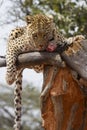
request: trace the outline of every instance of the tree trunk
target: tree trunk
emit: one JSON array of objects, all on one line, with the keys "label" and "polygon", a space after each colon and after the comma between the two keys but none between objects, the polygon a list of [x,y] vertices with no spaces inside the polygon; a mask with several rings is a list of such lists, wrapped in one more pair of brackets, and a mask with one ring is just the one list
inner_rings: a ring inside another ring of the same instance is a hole
[{"label": "tree trunk", "polygon": [[[68,50],[66,50],[61,54],[62,58],[69,66],[66,66],[65,68],[63,63],[62,65],[62,61],[60,55],[57,53],[51,53],[43,52],[39,53],[37,52],[22,54],[18,57],[17,65],[18,69],[22,67],[25,68],[31,66],[31,65],[42,64],[46,65],[44,71],[44,82],[41,94],[41,112],[43,120],[43,126],[45,129],[46,130],[87,130],[87,81],[82,79],[82,78],[87,79],[87,40],[84,41],[76,42],[76,44],[71,44],[73,45],[69,46]],[[0,58],[0,67],[6,66],[6,63],[5,58],[1,57]],[[74,77],[73,75],[72,70],[68,67],[70,66],[72,68],[81,76],[75,75]],[[49,65],[55,65],[53,66],[47,66]],[[62,66],[63,68],[58,68]],[[75,78],[75,76],[76,76],[78,77]]]},{"label": "tree trunk", "polygon": [[[43,97],[41,97],[41,111],[43,122],[43,124],[42,124],[45,130],[87,130],[87,86],[86,88],[87,83],[82,80],[83,79],[77,80],[76,80],[72,74],[72,72],[69,67],[64,67],[66,68],[62,68],[58,69],[55,77],[51,87],[48,93],[48,97],[47,98]],[[47,83],[50,76],[50,72],[51,74],[53,70],[51,69],[49,69],[49,73],[47,76],[45,72],[44,81],[45,84],[43,85],[42,94],[45,88]],[[46,72],[46,69],[45,70]],[[83,91],[84,90],[86,91]]]}]

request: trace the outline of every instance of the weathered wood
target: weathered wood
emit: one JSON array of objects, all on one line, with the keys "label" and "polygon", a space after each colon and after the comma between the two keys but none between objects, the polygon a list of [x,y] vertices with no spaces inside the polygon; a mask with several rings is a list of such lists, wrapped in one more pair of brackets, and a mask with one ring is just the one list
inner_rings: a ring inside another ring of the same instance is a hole
[{"label": "weathered wood", "polygon": [[64,61],[73,69],[77,72],[78,72],[78,74],[82,77],[87,80],[87,39],[85,40],[79,41],[79,40],[74,42],[72,45],[70,45],[66,51],[63,51],[63,53],[61,55]]},{"label": "weathered wood", "polygon": [[6,65],[6,60],[4,56],[0,56],[0,67],[5,67]]},{"label": "weathered wood", "polygon": [[[84,81],[82,83],[82,80],[78,81],[73,77],[72,72],[68,66],[64,68],[60,68],[57,72],[56,76],[54,80],[51,88],[49,92],[48,93],[48,99],[47,97],[44,101],[45,97],[41,98],[41,110],[43,121],[43,126],[45,130],[87,130],[87,91],[84,92],[84,90],[87,90],[87,82],[83,85]],[[44,80],[45,82],[43,86],[42,93],[44,90],[46,85],[49,81],[50,74],[47,75],[47,77],[45,73]],[[51,69],[49,69],[49,73],[53,73],[50,71],[54,71]],[[85,84],[86,86],[84,86]]]},{"label": "weathered wood", "polygon": [[[58,53],[54,53],[42,52],[32,52],[30,53],[20,54],[18,57],[17,63],[17,67],[20,67],[18,68],[22,67],[26,68],[32,65],[34,65],[39,64],[37,65],[42,64],[56,65],[61,66],[62,65],[62,61]],[[6,66],[6,62],[5,58],[0,58],[0,67],[5,67]]]}]

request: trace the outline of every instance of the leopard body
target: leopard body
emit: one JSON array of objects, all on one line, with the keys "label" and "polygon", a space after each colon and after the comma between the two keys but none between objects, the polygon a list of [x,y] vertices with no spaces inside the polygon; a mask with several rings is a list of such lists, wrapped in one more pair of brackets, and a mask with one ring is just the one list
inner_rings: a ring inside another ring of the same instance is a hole
[{"label": "leopard body", "polygon": [[[56,27],[54,23],[52,18],[49,18],[49,17],[42,14],[38,14],[38,15],[31,16],[27,16],[26,19],[27,25],[23,27],[17,28],[12,31],[9,37],[8,42],[6,58],[7,67],[6,78],[7,83],[10,85],[15,81],[16,81],[15,89],[14,91],[15,97],[14,101],[15,107],[16,108],[15,111],[15,130],[20,130],[21,112],[21,99],[22,81],[22,68],[21,70],[17,70],[16,63],[18,55],[22,53],[34,51],[43,51],[47,48],[50,43],[58,44],[62,45],[60,44],[66,43],[66,39],[58,32]],[[43,70],[44,65],[39,65],[41,66],[35,66],[33,67],[36,71],[40,72],[39,71]],[[32,67],[33,66],[29,67],[32,68]]]}]

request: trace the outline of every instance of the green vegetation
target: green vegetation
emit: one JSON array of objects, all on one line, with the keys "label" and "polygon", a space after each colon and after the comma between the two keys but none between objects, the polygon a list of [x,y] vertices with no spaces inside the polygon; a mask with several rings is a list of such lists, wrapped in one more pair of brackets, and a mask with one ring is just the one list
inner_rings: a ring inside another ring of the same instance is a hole
[{"label": "green vegetation", "polygon": [[13,8],[11,6],[11,9],[9,13],[10,16],[13,16],[13,21],[20,20],[24,20],[24,16],[28,14],[33,14],[42,13],[52,15],[54,18],[54,20],[57,25],[58,26],[60,31],[66,36],[72,36],[78,34],[82,34],[86,36],[87,34],[87,4],[87,0],[23,0],[25,1],[19,0],[20,1],[12,0]]},{"label": "green vegetation", "polygon": [[[22,113],[22,125],[21,130],[40,130],[42,129],[41,126],[40,109],[39,110],[40,106],[39,97],[40,97],[39,90],[38,90],[32,85],[27,85],[23,88],[22,99],[22,106],[23,104]],[[8,87],[5,87],[3,84],[2,86],[1,84],[0,89],[2,91],[3,87],[5,91],[1,92],[0,93],[0,130],[12,130],[12,129],[14,122],[14,106],[13,91],[14,87],[13,89]]]}]

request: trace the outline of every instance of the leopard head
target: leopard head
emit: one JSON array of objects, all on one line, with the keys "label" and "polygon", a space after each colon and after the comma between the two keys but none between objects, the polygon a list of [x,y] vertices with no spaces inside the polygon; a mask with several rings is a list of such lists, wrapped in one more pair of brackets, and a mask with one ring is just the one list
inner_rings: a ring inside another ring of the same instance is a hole
[{"label": "leopard head", "polygon": [[53,21],[53,19],[45,15],[41,14],[37,14],[37,15],[30,16],[30,15],[26,17],[27,27],[27,35],[31,35],[32,37],[33,42],[35,43],[35,47],[38,48],[39,52],[41,50],[45,50],[50,42],[53,41],[55,41],[55,33],[56,27]]}]

